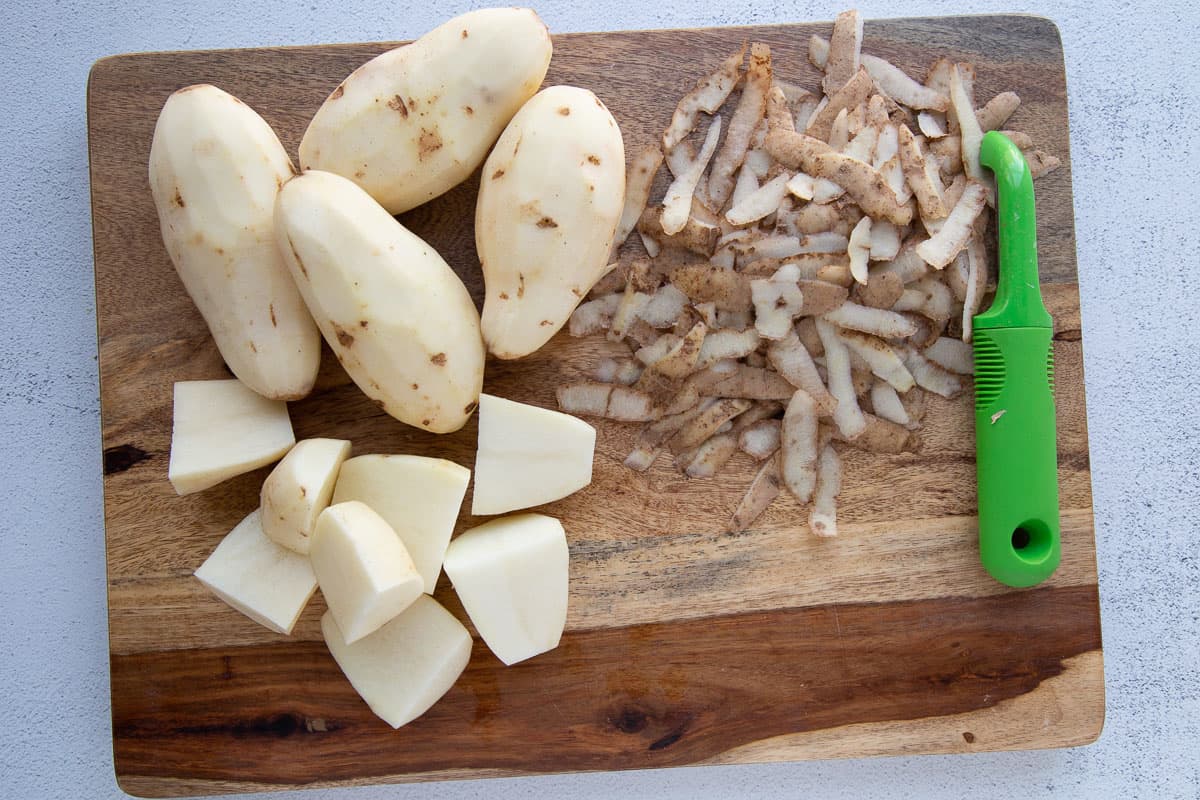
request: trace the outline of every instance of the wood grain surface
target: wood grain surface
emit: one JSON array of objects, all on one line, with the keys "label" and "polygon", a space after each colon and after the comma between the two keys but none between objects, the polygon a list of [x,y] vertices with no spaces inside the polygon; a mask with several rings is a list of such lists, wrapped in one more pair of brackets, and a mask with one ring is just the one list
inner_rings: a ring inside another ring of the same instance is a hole
[{"label": "wood grain surface", "polygon": [[[249,103],[273,125],[293,155],[304,127],[327,93],[357,65],[392,45],[372,44],[117,56],[97,63],[89,81],[88,104],[104,452],[114,751],[119,784],[137,795],[170,796],[289,787],[846,756],[1069,746],[1093,741],[1103,725],[1104,696],[1063,63],[1057,30],[1042,18],[997,16],[867,22],[864,48],[919,76],[937,54],[975,62],[979,99],[1010,88],[1024,100],[1011,123],[1063,160],[1063,168],[1037,182],[1040,256],[1047,303],[1054,316],[1064,563],[1046,584],[1017,592],[991,581],[977,561],[972,400],[933,400],[918,452],[888,457],[847,451],[837,540],[818,540],[807,534],[803,509],[782,496],[748,533],[729,535],[721,530],[753,474],[740,454],[715,480],[687,480],[663,462],[644,475],[621,467],[636,427],[599,422],[594,485],[543,510],[564,520],[572,553],[568,629],[558,650],[507,669],[477,640],[469,668],[448,695],[419,720],[396,732],[373,716],[342,677],[319,637],[320,598],[313,599],[291,638],[270,633],[223,605],[190,576],[225,533],[255,506],[265,468],[196,495],[177,497],[167,481],[173,381],[229,376],[163,249],[145,172],[156,114],[172,90],[211,81]],[[694,79],[745,39],[770,43],[778,76],[811,87],[819,78],[805,58],[806,36],[830,31],[822,25],[558,35],[548,81],[591,87],[615,113],[630,153],[655,140]],[[297,438],[330,434],[354,440],[354,451],[434,454],[472,466],[476,426],[440,438],[397,423],[366,400],[326,352],[315,393],[290,408]],[[561,333],[545,349],[519,362],[488,362],[486,391],[552,408],[554,386],[582,375],[611,346],[600,337],[576,341]],[[480,302],[483,288],[472,241],[477,176],[401,220],[441,251]],[[443,576],[436,597],[467,621]],[[473,524],[464,510],[458,530]]]}]

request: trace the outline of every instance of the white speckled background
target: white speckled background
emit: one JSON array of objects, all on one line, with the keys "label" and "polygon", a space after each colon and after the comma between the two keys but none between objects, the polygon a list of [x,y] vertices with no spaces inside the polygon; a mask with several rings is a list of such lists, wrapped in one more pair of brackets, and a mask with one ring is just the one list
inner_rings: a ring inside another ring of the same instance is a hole
[{"label": "white speckled background", "polygon": [[[1200,4],[1160,1],[1154,14],[1122,1],[1030,3],[967,2],[859,3],[869,17],[1024,11],[1051,16],[1061,29],[1069,77],[1073,166],[1108,697],[1107,726],[1098,744],[1077,750],[650,771],[278,794],[276,798],[507,798],[706,797],[931,798],[1200,798],[1200,623],[1200,411],[1200,371],[1196,181],[1200,114]],[[470,4],[369,0],[290,3],[274,0],[168,3],[151,0],[3,0],[0,4],[0,436],[0,672],[6,684],[0,698],[0,784],[10,798],[119,798],[111,761],[97,370],[85,124],[85,84],[90,64],[102,56],[132,51],[238,47],[412,38]],[[832,19],[840,4],[696,0],[582,2],[545,0],[537,8],[555,32]]]}]

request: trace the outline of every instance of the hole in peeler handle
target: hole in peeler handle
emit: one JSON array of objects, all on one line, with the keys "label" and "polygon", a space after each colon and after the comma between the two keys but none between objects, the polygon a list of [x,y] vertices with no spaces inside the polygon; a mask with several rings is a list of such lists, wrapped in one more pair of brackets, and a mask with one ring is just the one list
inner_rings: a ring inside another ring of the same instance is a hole
[{"label": "hole in peeler handle", "polygon": [[1021,560],[1031,564],[1039,564],[1049,556],[1052,549],[1052,534],[1048,526],[1042,520],[1032,519],[1022,523],[1013,530],[1011,537],[1011,544],[1015,555]]}]

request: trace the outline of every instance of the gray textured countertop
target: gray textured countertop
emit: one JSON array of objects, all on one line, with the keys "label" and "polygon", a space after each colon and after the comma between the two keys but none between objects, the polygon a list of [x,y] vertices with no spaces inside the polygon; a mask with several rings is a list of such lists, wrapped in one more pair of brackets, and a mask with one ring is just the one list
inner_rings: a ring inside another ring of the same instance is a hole
[{"label": "gray textured countertop", "polygon": [[[975,2],[860,3],[869,17],[1024,11],[1051,16],[1062,30],[1070,91],[1073,168],[1108,698],[1107,728],[1097,744],[1076,750],[649,771],[286,794],[275,797],[524,797],[925,797],[1200,797],[1200,769],[1194,747],[1200,736],[1200,539],[1197,534],[1200,511],[1200,349],[1195,345],[1200,316],[1195,190],[1200,122],[1200,52],[1191,36],[1200,26],[1200,6],[1183,2],[1158,3],[1154,15],[1117,2],[1007,4]],[[0,672],[5,678],[0,778],[10,798],[118,797],[111,761],[97,374],[84,98],[88,68],[99,57],[122,52],[400,39],[417,35],[467,4],[386,3],[375,0],[311,3],[252,0],[176,3],[107,0],[49,3],[9,0],[0,7],[0,274],[0,423],[3,433],[0,583]],[[830,18],[840,7],[821,3],[755,3],[748,0],[584,3],[545,0],[537,8],[554,31],[740,24]]]}]

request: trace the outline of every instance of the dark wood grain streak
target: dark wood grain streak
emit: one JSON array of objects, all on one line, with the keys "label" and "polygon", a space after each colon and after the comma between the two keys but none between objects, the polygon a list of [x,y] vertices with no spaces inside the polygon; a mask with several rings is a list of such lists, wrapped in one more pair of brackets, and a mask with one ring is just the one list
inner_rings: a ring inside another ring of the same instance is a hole
[{"label": "dark wood grain streak", "polygon": [[[1058,31],[1045,19],[1007,16],[868,21],[863,50],[888,58],[918,79],[938,54],[975,63],[980,103],[1002,90],[1016,90],[1024,101],[1011,122],[1064,164],[1037,184],[1040,261],[1047,303],[1055,317],[1059,470],[1064,529],[1064,564],[1044,588],[1014,594],[990,580],[980,567],[974,537],[974,445],[970,397],[932,400],[918,452],[886,457],[847,451],[837,540],[817,541],[803,531],[807,510],[782,496],[749,532],[733,538],[720,532],[754,469],[742,455],[712,481],[687,481],[664,462],[639,475],[620,466],[635,437],[635,427],[599,421],[593,485],[542,510],[564,520],[572,553],[570,614],[560,649],[507,669],[477,643],[469,668],[444,700],[408,727],[392,732],[354,695],[320,642],[318,595],[289,639],[256,626],[212,597],[190,576],[226,532],[255,506],[267,467],[191,496],[177,497],[166,480],[173,381],[229,377],[228,371],[164,251],[145,173],[151,137],[163,100],[183,85],[209,81],[240,97],[271,122],[291,154],[323,98],[353,69],[394,42],[119,56],[97,63],[88,82],[88,116],[101,388],[114,748],[118,781],[138,795],[187,795],[281,787],[889,753],[1077,745],[1099,735],[1104,706],[1065,83]],[[548,81],[589,87],[613,110],[630,155],[659,138],[677,98],[746,38],[770,44],[779,77],[810,87],[819,79],[805,56],[808,35],[830,33],[826,24],[558,35]],[[297,438],[335,435],[353,440],[356,453],[409,451],[473,465],[476,424],[441,438],[399,424],[370,404],[326,351],[315,392],[290,408]],[[487,364],[486,391],[552,408],[555,386],[574,379],[620,345],[559,335],[529,359]],[[483,286],[472,239],[477,176],[401,218],[404,224],[437,248],[480,302]],[[460,618],[466,618],[443,576],[436,595]],[[457,531],[480,522],[464,510]]]},{"label": "dark wood grain streak", "polygon": [[[396,732],[374,717],[343,680],[323,645],[312,643],[122,656],[113,659],[115,756],[120,773],[215,779],[234,773],[251,780],[286,785],[404,772],[419,773],[464,766],[546,772],[683,765],[706,759],[731,747],[785,733],[863,722],[942,716],[990,707],[1035,689],[1042,681],[1060,674],[1063,660],[1100,647],[1099,619],[1087,586],[1006,594],[989,598],[827,606],[583,632],[568,636],[557,650],[515,668],[505,669],[478,643],[464,679],[424,717]],[[1020,648],[996,645],[1020,639]]]}]

